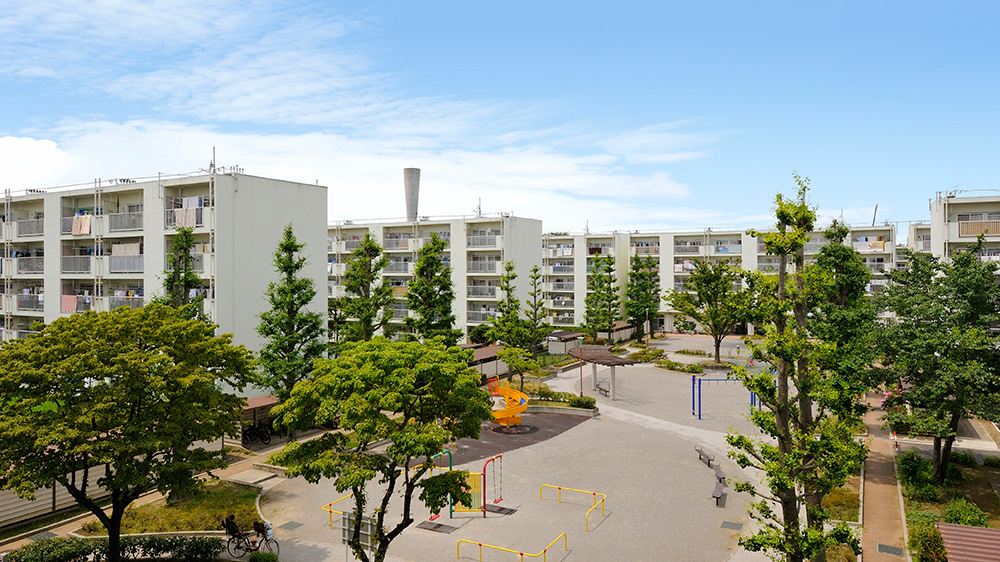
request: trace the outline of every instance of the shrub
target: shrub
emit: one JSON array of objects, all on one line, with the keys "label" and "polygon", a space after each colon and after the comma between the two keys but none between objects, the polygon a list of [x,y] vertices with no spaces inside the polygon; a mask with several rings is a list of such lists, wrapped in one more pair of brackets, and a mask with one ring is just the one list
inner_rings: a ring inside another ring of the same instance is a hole
[{"label": "shrub", "polygon": [[596,406],[596,401],[594,397],[573,395],[568,400],[569,406],[577,408],[592,409]]},{"label": "shrub", "polygon": [[980,527],[988,527],[988,515],[976,505],[964,499],[955,499],[948,504],[943,513],[943,520],[948,523]]},{"label": "shrub", "polygon": [[618,345],[617,345],[610,348],[610,352],[615,354],[624,352],[625,351],[625,347]]},{"label": "shrub", "polygon": [[930,461],[922,457],[914,449],[900,454],[897,461],[901,481],[905,484],[920,484],[930,482],[932,470],[932,465]]},{"label": "shrub", "polygon": [[704,372],[704,369],[702,365],[694,364],[686,364],[677,362],[667,359],[660,359],[655,361],[656,366],[661,368],[694,374],[700,374]]},{"label": "shrub", "polygon": [[550,391],[548,385],[544,383],[539,383],[525,382],[524,387],[524,392],[530,396],[537,396],[539,392]]},{"label": "shrub", "polygon": [[628,355],[627,358],[631,360],[644,363],[653,362],[660,358],[665,351],[661,349],[645,349],[645,350],[634,352]]},{"label": "shrub", "polygon": [[688,349],[682,349],[675,352],[681,354],[695,356],[708,356],[708,353],[702,350]]},{"label": "shrub", "polygon": [[940,516],[933,511],[923,510],[912,510],[906,514],[907,524],[911,526],[923,523],[935,523],[940,520]]},{"label": "shrub", "polygon": [[977,467],[977,462],[974,456],[970,453],[963,451],[953,451],[950,456],[950,463],[953,463],[959,466],[968,467]]},{"label": "shrub", "polygon": [[903,491],[904,496],[912,500],[936,502],[941,500],[941,489],[934,484],[927,482],[914,483],[904,484]]},{"label": "shrub", "polygon": [[991,468],[1000,468],[1000,457],[991,456],[983,458],[983,466]]},{"label": "shrub", "polygon": [[4,562],[82,562],[88,559],[94,548],[96,541],[73,538],[58,537],[39,540],[11,552],[4,558]]},{"label": "shrub", "polygon": [[270,552],[254,552],[249,556],[248,562],[278,562],[279,560],[278,555],[274,553]]},{"label": "shrub", "polygon": [[955,464],[949,463],[946,470],[946,478],[945,476],[946,483],[950,484],[964,480],[964,476],[961,468]]},{"label": "shrub", "polygon": [[638,348],[642,349],[647,348],[647,343],[641,340],[637,340],[637,341],[631,343],[630,345],[631,347]]},{"label": "shrub", "polygon": [[947,559],[941,535],[934,523],[930,522],[920,522],[909,527],[909,539],[908,543],[910,551],[913,555],[916,562],[945,562]]}]

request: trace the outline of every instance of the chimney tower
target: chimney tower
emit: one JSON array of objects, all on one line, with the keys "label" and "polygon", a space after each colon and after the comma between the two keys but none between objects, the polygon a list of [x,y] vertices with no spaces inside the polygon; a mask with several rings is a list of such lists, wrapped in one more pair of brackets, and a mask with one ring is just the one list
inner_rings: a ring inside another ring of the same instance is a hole
[{"label": "chimney tower", "polygon": [[418,215],[419,188],[420,180],[420,168],[404,168],[404,189],[406,208],[407,220],[411,222],[416,222]]}]

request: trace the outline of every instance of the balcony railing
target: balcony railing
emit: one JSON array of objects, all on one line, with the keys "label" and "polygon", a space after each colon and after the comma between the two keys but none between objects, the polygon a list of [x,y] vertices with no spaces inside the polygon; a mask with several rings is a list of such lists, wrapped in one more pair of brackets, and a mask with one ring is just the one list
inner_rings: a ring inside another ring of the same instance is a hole
[{"label": "balcony railing", "polygon": [[552,265],[551,268],[552,273],[573,273],[574,269],[574,265]]},{"label": "balcony railing", "polygon": [[471,261],[467,263],[467,271],[473,273],[496,273],[497,269],[497,264],[500,262],[494,261]]},{"label": "balcony railing", "polygon": [[674,245],[674,254],[700,254],[702,246],[698,245]]},{"label": "balcony railing", "polygon": [[575,284],[571,282],[557,282],[552,284],[552,291],[573,291]]},{"label": "balcony railing", "polygon": [[165,212],[165,228],[186,227],[195,227],[204,225],[203,219],[204,215],[203,211],[206,207],[186,207],[188,208],[168,209]]},{"label": "balcony railing", "polygon": [[560,325],[571,325],[575,324],[575,317],[571,315],[566,316],[556,316],[552,317],[552,323]]},{"label": "balcony railing", "polygon": [[403,319],[409,316],[409,310],[406,308],[393,308],[393,319]]},{"label": "balcony railing", "polygon": [[497,286],[471,286],[467,286],[467,296],[470,297],[488,298],[495,299],[497,296]]},{"label": "balcony railing", "polygon": [[352,251],[360,246],[362,240],[345,240],[344,243],[344,247],[346,251]]},{"label": "balcony railing", "polygon": [[410,264],[413,262],[391,262],[383,269],[384,273],[397,274],[410,272]]},{"label": "balcony railing", "polygon": [[383,238],[383,248],[387,250],[405,249],[409,249],[408,239],[404,238]]},{"label": "balcony railing", "polygon": [[44,219],[32,219],[28,220],[21,220],[17,221],[17,232],[18,236],[39,236],[44,235]]},{"label": "balcony railing", "polygon": [[44,309],[44,294],[17,294],[17,308],[21,310],[40,311]]},{"label": "balcony railing", "polygon": [[859,252],[874,251],[885,251],[885,241],[868,241],[866,242],[853,242],[853,248]]},{"label": "balcony railing", "polygon": [[44,257],[16,257],[17,266],[16,264],[18,274],[40,274],[44,273]]},{"label": "balcony railing", "polygon": [[928,239],[927,241],[920,241],[918,244],[918,248],[920,251],[929,252],[931,249],[931,243]]},{"label": "balcony railing", "polygon": [[89,296],[81,296],[77,295],[75,298],[76,302],[76,312],[85,312],[91,310],[93,306],[93,297]]},{"label": "balcony railing", "polygon": [[1000,236],[1000,220],[978,220],[976,221],[962,221],[958,222],[959,231],[958,235],[961,237],[975,237],[984,234],[987,236]]},{"label": "balcony railing", "polygon": [[575,305],[575,299],[555,299],[551,301],[551,306],[555,308],[573,308]]},{"label": "balcony railing", "polygon": [[875,272],[882,272],[887,268],[887,264],[883,263],[866,263],[865,265],[870,271]]},{"label": "balcony railing", "polygon": [[497,317],[499,313],[496,311],[467,311],[467,320],[470,322],[486,322],[493,318]]},{"label": "balcony railing", "polygon": [[143,273],[144,255],[127,255],[125,256],[110,256],[109,265],[109,269],[110,273]]},{"label": "balcony railing", "polygon": [[109,308],[113,309],[125,306],[135,309],[139,308],[143,306],[143,297],[139,296],[112,296],[108,297],[107,296]]},{"label": "balcony railing", "polygon": [[[191,254],[191,267],[192,271],[199,272],[204,272],[205,270],[206,255],[210,255],[211,254],[199,253]],[[165,262],[165,266],[164,267],[166,271],[173,271],[169,264]]]},{"label": "balcony railing", "polygon": [[484,236],[467,236],[467,247],[471,248],[482,247],[496,247],[498,242],[498,236],[494,235],[488,235]]},{"label": "balcony railing", "polygon": [[660,250],[659,245],[654,245],[650,246],[633,246],[633,254],[637,256],[650,255],[658,255]]},{"label": "balcony railing", "polygon": [[62,217],[60,223],[60,230],[61,234],[72,234],[72,229],[74,217]]},{"label": "balcony railing", "polygon": [[696,269],[696,265],[692,263],[685,264],[683,263],[674,263],[674,273],[691,272]]},{"label": "balcony railing", "polygon": [[61,269],[62,273],[71,274],[87,274],[91,273],[91,268],[92,256],[62,256],[61,261]]},{"label": "balcony railing", "polygon": [[143,230],[143,212],[136,212],[134,213],[116,213],[107,215],[109,231],[113,232]]},{"label": "balcony railing", "polygon": [[742,244],[729,244],[727,245],[714,245],[714,254],[738,254],[742,252]]}]

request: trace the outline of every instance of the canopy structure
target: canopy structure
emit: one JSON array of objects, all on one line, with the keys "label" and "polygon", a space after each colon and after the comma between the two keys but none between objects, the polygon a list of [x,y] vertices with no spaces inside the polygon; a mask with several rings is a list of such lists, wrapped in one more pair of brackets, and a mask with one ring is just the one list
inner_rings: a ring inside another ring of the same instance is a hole
[{"label": "canopy structure", "polygon": [[1000,545],[1000,530],[988,528],[975,527],[940,522],[936,524],[941,533],[948,559],[952,562],[978,562],[995,561]]},{"label": "canopy structure", "polygon": [[636,361],[615,355],[610,352],[610,348],[606,346],[590,345],[586,345],[568,349],[568,353],[573,357],[582,359],[582,362],[590,363],[592,367],[592,390],[598,390],[597,365],[610,367],[610,377],[609,396],[612,400],[616,399],[616,376],[615,367],[620,366],[632,365],[638,362]]}]

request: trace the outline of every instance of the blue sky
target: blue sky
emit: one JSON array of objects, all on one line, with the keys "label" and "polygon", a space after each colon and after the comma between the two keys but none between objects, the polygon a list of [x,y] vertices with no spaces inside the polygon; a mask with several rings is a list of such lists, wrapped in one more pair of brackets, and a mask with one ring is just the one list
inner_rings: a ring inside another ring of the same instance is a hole
[{"label": "blue sky", "polygon": [[483,211],[507,211],[544,220],[546,230],[665,229],[766,226],[775,192],[793,192],[792,170],[813,179],[812,201],[826,218],[842,215],[851,223],[868,223],[877,204],[879,221],[927,219],[927,200],[941,189],[1000,189],[997,132],[1000,128],[999,9],[995,3],[863,2],[812,3],[788,2],[295,2],[172,0],[14,1],[0,21],[0,165],[4,187],[23,188],[191,171],[208,166],[214,145],[221,165],[239,164],[247,173],[329,185],[331,219],[402,217],[402,167],[422,168],[421,215],[468,214],[481,198]]}]

